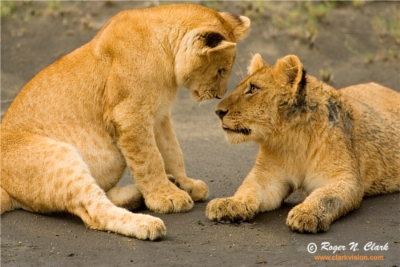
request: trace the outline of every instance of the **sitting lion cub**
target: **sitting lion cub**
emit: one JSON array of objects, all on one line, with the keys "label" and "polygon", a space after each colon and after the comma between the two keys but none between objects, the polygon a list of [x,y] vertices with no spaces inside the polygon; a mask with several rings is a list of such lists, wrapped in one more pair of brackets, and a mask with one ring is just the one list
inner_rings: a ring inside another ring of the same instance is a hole
[{"label": "sitting lion cub", "polygon": [[[188,88],[197,101],[223,97],[226,90],[227,81],[235,58],[237,40],[244,38],[251,21],[246,17],[217,12],[202,6],[179,4],[146,9],[123,11],[112,18],[90,42],[62,58],[39,73],[23,88],[6,113],[1,126],[1,213],[18,208],[36,212],[67,211],[80,217],[89,228],[114,232],[142,239],[158,239],[166,233],[164,224],[160,219],[147,215],[130,213],[127,209],[135,209],[143,196],[147,208],[159,213],[184,212],[191,209],[194,201],[205,200],[209,189],[203,181],[187,178],[182,153],[172,126],[170,111],[180,85]],[[120,188],[115,188],[127,165],[130,169],[136,184]],[[167,173],[173,175],[179,188],[168,180]]]},{"label": "sitting lion cub", "polygon": [[338,91],[313,77],[306,74],[302,64],[296,56],[290,55],[278,60],[275,66],[270,67],[256,53],[249,68],[249,74],[230,95],[217,106],[216,114],[220,117],[227,140],[232,144],[251,140],[257,142],[260,147],[255,165],[233,197],[213,200],[207,205],[206,216],[212,220],[249,220],[257,213],[276,209],[294,190],[301,189],[308,195],[305,201],[292,209],[287,218],[287,225],[294,231],[315,233],[328,230],[330,224],[339,217],[360,206],[363,196],[399,192],[400,180],[400,94],[392,90],[374,83],[351,86]]}]

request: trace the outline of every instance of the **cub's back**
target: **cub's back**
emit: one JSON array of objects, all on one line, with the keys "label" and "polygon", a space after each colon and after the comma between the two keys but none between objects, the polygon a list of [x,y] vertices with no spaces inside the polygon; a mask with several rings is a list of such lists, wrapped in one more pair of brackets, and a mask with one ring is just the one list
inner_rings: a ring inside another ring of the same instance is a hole
[{"label": "cub's back", "polygon": [[357,102],[360,102],[374,109],[383,115],[387,112],[397,114],[397,116],[400,120],[400,93],[388,88],[378,84],[374,83],[369,83],[365,84],[360,84],[347,87],[339,90],[345,99],[351,98]]},{"label": "cub's back", "polygon": [[400,93],[375,83],[367,83],[348,87],[340,90],[344,102],[351,114],[353,125],[353,132],[352,137],[354,150],[359,161],[359,165],[364,186],[364,195],[372,195],[385,193],[398,192],[400,185]]}]

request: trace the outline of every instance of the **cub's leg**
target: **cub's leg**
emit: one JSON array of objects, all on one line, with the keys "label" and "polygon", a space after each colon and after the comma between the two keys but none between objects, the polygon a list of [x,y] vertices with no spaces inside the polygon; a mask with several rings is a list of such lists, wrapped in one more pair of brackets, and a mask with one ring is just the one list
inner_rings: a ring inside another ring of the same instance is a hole
[{"label": "cub's leg", "polygon": [[[138,188],[135,184],[130,184],[125,186],[119,187],[114,187],[107,191],[106,195],[113,204],[119,207],[121,207],[131,211],[136,209],[143,205],[144,205],[144,200],[142,195]],[[176,180],[174,176],[170,174],[167,174],[168,180],[176,185]]]},{"label": "cub's leg", "polygon": [[[1,194],[1,212],[0,214],[2,214],[5,212],[20,208],[19,206],[11,196],[1,187],[0,186]],[[7,179],[3,176],[2,174],[2,179]]]},{"label": "cub's leg", "polygon": [[286,223],[291,229],[302,233],[305,232],[315,233],[328,230],[331,223],[338,218],[344,215],[350,211],[359,207],[361,203],[363,194],[363,187],[360,180],[355,173],[338,173],[334,176],[331,174],[324,174],[322,170],[320,173],[321,177],[319,182],[314,176],[313,183],[318,184],[322,186],[315,190],[300,204],[295,207],[289,212]]},{"label": "cub's leg", "polygon": [[279,207],[284,199],[289,194],[291,189],[290,185],[281,178],[279,177],[284,177],[278,167],[274,170],[270,166],[267,168],[261,164],[256,164],[236,192],[233,197],[216,199],[212,200],[207,206],[206,211],[206,215],[209,219],[218,221],[225,220],[234,221],[249,220],[253,218],[256,214],[260,212],[273,210]]},{"label": "cub's leg", "polygon": [[142,195],[136,185],[132,184],[121,187],[115,187],[109,190],[106,194],[110,201],[116,206],[124,208],[128,210],[133,210],[141,206],[143,202],[143,198]]},{"label": "cub's leg", "polygon": [[30,135],[8,134],[2,136],[2,179],[2,188],[19,203],[22,208],[31,211],[44,213],[58,211],[66,211],[78,215],[84,222],[88,228],[113,232],[141,239],[156,239],[162,237],[165,233],[165,226],[161,220],[151,216],[131,213],[125,209],[117,207],[110,201],[91,175],[88,167],[74,148],[70,145],[39,136]]},{"label": "cub's leg", "polygon": [[[193,201],[189,195],[168,180],[162,156],[158,148],[155,140],[154,127],[155,121],[152,112],[141,110],[135,110],[138,112],[133,113],[131,108],[137,106],[136,102],[132,103],[129,101],[137,101],[128,99],[116,106],[112,112],[112,119],[117,127],[119,137],[118,144],[126,160],[138,188],[142,194],[146,205],[149,209],[160,213],[183,212],[189,211],[193,206]],[[152,103],[147,103],[142,106],[152,106]]]},{"label": "cub's leg", "polygon": [[164,161],[166,173],[172,175],[174,179],[169,179],[173,182],[180,188],[186,191],[191,197],[193,201],[204,201],[208,194],[208,188],[204,181],[192,179],[187,177],[183,158],[183,154],[181,150],[173,128],[172,122],[170,114],[168,114],[158,121],[156,122],[155,131],[156,142]]}]

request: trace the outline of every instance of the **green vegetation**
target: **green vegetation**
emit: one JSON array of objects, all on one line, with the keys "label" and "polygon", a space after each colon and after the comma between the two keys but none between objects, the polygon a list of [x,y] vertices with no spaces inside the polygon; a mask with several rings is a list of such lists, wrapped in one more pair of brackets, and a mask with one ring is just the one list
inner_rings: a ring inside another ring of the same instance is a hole
[{"label": "green vegetation", "polygon": [[382,36],[388,36],[392,38],[399,44],[400,44],[400,13],[397,9],[395,5],[392,5],[392,9],[389,15],[384,17],[374,17],[372,21],[372,25],[377,32]]},{"label": "green vegetation", "polygon": [[17,8],[17,3],[14,1],[0,1],[0,4],[1,10],[0,14],[2,18],[5,17],[11,16],[16,12]]},{"label": "green vegetation", "polygon": [[320,76],[322,81],[326,83],[332,83],[333,81],[333,77],[334,77],[332,73],[332,69],[330,68],[329,68],[325,70],[324,69],[320,69],[319,72]]},{"label": "green vegetation", "polygon": [[62,4],[61,0],[41,1],[18,1],[10,0],[8,1],[1,1],[1,17],[3,18],[7,17],[15,19],[16,18],[22,19],[23,21],[27,22],[33,17],[43,13],[48,13],[57,14],[65,11]]},{"label": "green vegetation", "polygon": [[370,52],[371,51],[361,52],[355,48],[350,44],[348,40],[345,40],[344,43],[344,47],[350,52],[355,55],[360,57],[364,59],[365,63],[371,63],[375,60],[375,56],[374,53]]},{"label": "green vegetation", "polygon": [[201,4],[209,8],[211,8],[218,11],[222,11],[220,10],[221,8],[221,2],[217,0],[213,0],[211,1],[203,1]]},{"label": "green vegetation", "polygon": [[268,3],[264,1],[260,0],[256,0],[258,1],[249,1],[251,2],[244,1],[240,3],[241,8],[243,11],[243,15],[248,17],[252,19],[258,20],[262,18],[263,14],[265,14],[265,13],[268,8]]},{"label": "green vegetation", "polygon": [[296,2],[296,7],[289,9],[285,9],[280,12],[273,15],[271,19],[272,23],[276,28],[281,29],[288,29],[291,35],[304,39],[308,40],[312,46],[318,36],[319,26],[320,24],[325,22],[325,19],[328,13],[336,7],[337,3],[336,1],[303,1],[301,2]]}]

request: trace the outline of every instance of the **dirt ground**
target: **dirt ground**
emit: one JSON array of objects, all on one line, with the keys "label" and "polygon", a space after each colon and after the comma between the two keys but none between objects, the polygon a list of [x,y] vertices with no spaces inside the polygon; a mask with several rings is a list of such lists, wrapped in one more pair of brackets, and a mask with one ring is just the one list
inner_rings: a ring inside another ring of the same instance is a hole
[{"label": "dirt ground", "polygon": [[[399,194],[395,194],[366,198],[359,209],[334,222],[328,232],[316,235],[293,233],[284,223],[289,210],[305,198],[301,193],[293,193],[277,211],[260,214],[251,222],[232,224],[215,223],[205,218],[205,207],[210,199],[232,195],[254,163],[257,148],[254,144],[228,145],[220,128],[219,121],[213,112],[218,100],[208,101],[200,106],[192,101],[187,90],[181,89],[173,115],[175,127],[184,154],[188,175],[203,180],[209,184],[210,194],[206,202],[196,203],[193,210],[187,213],[161,215],[145,210],[139,211],[162,218],[167,226],[167,235],[157,242],[141,241],[111,233],[88,230],[79,218],[68,214],[39,215],[23,211],[13,211],[1,215],[1,266],[8,266],[331,266],[400,266],[400,239]],[[339,88],[354,84],[374,81],[400,91],[400,2],[334,2],[334,7],[331,3],[287,2],[210,2],[197,2],[222,11],[248,15],[252,20],[251,31],[247,39],[239,42],[236,61],[228,87],[230,92],[245,75],[251,55],[258,52],[271,64],[286,54],[297,54],[310,74],[327,81]],[[108,19],[121,10],[167,3],[158,1],[134,2],[56,2],[1,2],[1,110],[2,116],[19,90],[40,70],[57,59],[90,40]],[[316,260],[314,256],[332,256],[338,260]],[[127,172],[121,183],[132,183]],[[314,254],[307,251],[314,245],[318,248]]]}]

